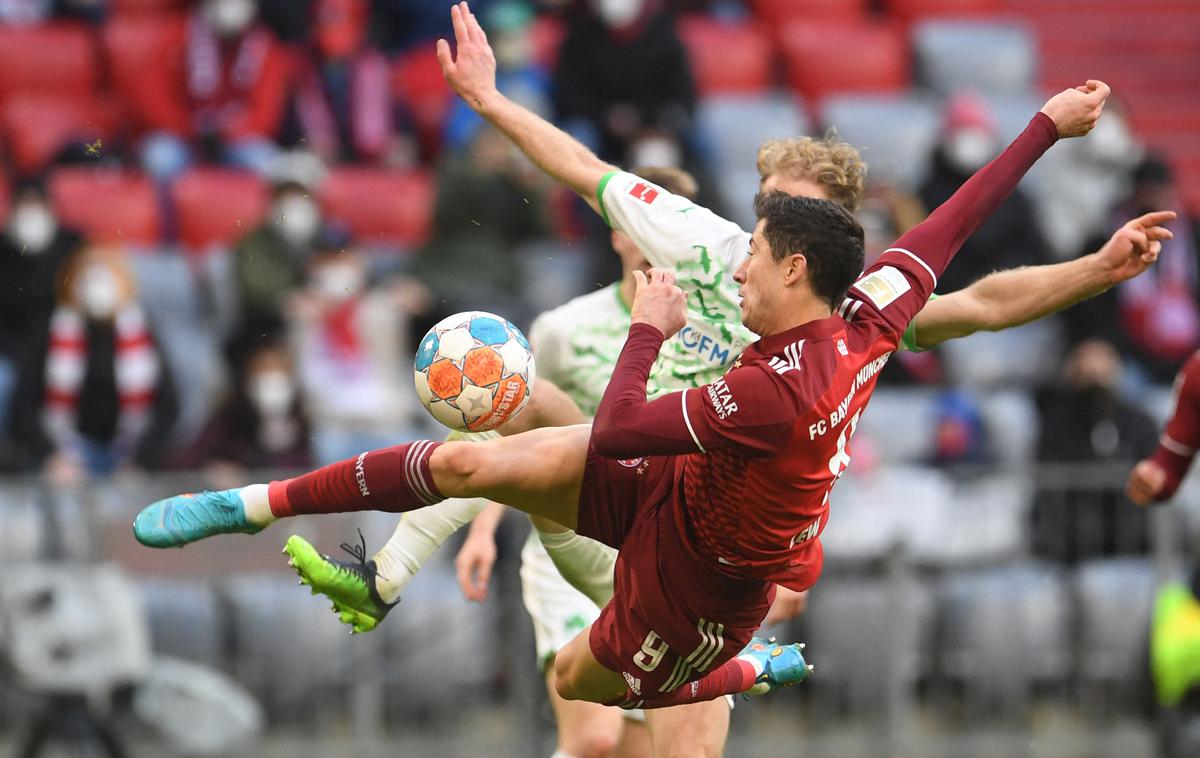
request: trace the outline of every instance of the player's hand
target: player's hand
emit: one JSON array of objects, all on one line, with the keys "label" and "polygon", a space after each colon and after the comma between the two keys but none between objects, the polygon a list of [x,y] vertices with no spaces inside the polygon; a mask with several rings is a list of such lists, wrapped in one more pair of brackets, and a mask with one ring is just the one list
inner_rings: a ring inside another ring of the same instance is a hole
[{"label": "player's hand", "polygon": [[488,586],[497,555],[493,534],[470,534],[455,558],[455,566],[459,586],[465,598],[475,602],[484,602],[488,595]]},{"label": "player's hand", "polygon": [[647,323],[657,328],[668,338],[680,330],[686,323],[686,297],[680,288],[675,285],[674,275],[669,271],[658,269],[651,269],[648,274],[640,271],[634,271],[635,285],[634,301],[631,307],[631,323]]},{"label": "player's hand", "polygon": [[1085,135],[1094,128],[1111,91],[1108,85],[1098,80],[1088,80],[1086,84],[1060,92],[1047,101],[1041,110],[1054,121],[1060,137],[1068,138]]},{"label": "player's hand", "polygon": [[1129,498],[1135,503],[1141,506],[1146,506],[1157,500],[1166,483],[1166,474],[1158,464],[1150,460],[1141,460],[1132,470],[1127,481],[1126,492]]},{"label": "player's hand", "polygon": [[1145,214],[1128,222],[1118,229],[1096,254],[1109,273],[1110,284],[1116,284],[1135,277],[1143,272],[1157,260],[1164,240],[1173,239],[1173,233],[1161,225],[1176,219],[1176,213],[1172,211],[1157,211]]},{"label": "player's hand", "polygon": [[452,55],[449,43],[444,39],[439,39],[436,44],[436,52],[444,77],[452,90],[476,111],[482,111],[491,96],[497,93],[496,82],[496,60],[485,33],[465,1],[451,6],[451,19],[454,30],[457,56]]},{"label": "player's hand", "polygon": [[767,625],[790,620],[802,614],[806,609],[807,605],[808,591],[798,592],[778,585],[776,597],[763,623]]}]

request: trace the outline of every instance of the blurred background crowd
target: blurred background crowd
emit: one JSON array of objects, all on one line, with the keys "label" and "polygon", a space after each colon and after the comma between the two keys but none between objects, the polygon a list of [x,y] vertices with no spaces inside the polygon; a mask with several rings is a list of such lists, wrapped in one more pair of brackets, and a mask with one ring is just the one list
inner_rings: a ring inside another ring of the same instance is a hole
[{"label": "blurred background crowd", "polygon": [[[256,642],[299,623],[335,627],[333,620],[269,596],[288,583],[277,567],[197,548],[167,563],[132,546],[124,519],[152,493],[240,484],[253,472],[298,470],[418,436],[437,435],[410,387],[412,345],[440,317],[466,309],[495,310],[525,328],[538,312],[615,280],[620,270],[599,218],[550,182],[445,88],[432,40],[452,36],[444,0],[0,0],[0,472],[0,562],[47,557],[118,561],[137,576],[156,648],[239,674],[275,719],[294,724],[296,691],[354,682],[334,666],[285,687]],[[1100,77],[1115,91],[1095,133],[1056,148],[966,246],[939,286],[950,292],[995,269],[1065,260],[1095,250],[1122,222],[1153,208],[1180,212],[1159,262],[1150,272],[1050,320],[895,357],[864,421],[826,540],[833,572],[799,629],[822,654],[824,715],[897,710],[934,691],[1023,704],[1046,689],[1085,702],[1104,684],[1119,704],[1143,680],[1153,591],[1200,523],[1198,488],[1183,489],[1183,508],[1159,528],[1119,492],[1127,468],[1153,449],[1175,371],[1200,343],[1200,5],[1190,0],[498,0],[472,3],[496,51],[500,88],[620,166],[682,165],[699,179],[703,203],[749,227],[757,146],[766,138],[838,131],[868,162],[868,257],[921,219],[1014,137],[1051,91]],[[464,610],[445,581],[429,597],[446,619],[486,627],[518,606]],[[493,668],[462,683],[512,702],[517,674],[498,645]],[[352,532],[348,520],[309,526],[327,548]],[[777,730],[797,700],[764,709]],[[89,528],[76,538],[59,534],[82,511]],[[1141,755],[1136,735],[1113,755]],[[20,721],[0,698],[0,724]],[[342,661],[315,642],[308,655]],[[398,673],[375,685],[402,688]]]}]

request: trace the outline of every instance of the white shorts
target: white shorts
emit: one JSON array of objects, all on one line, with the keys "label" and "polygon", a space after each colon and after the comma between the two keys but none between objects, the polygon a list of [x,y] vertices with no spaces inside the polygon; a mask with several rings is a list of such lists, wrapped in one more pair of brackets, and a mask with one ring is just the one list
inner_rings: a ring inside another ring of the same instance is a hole
[{"label": "white shorts", "polygon": [[539,669],[545,671],[546,664],[572,639],[589,626],[599,616],[599,608],[588,598],[569,584],[559,573],[535,532],[531,532],[522,550],[520,575],[524,603],[533,623]]}]

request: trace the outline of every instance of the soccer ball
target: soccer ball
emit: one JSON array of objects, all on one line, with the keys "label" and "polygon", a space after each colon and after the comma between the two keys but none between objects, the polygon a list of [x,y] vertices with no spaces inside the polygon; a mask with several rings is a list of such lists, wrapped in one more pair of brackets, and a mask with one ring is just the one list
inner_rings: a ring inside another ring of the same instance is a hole
[{"label": "soccer ball", "polygon": [[446,426],[458,431],[481,432],[491,430],[516,416],[526,404],[531,394],[535,375],[534,361],[528,341],[518,328],[502,317],[487,312],[471,311],[449,316],[435,325],[423,338],[415,358],[414,378],[418,396],[432,416]]}]

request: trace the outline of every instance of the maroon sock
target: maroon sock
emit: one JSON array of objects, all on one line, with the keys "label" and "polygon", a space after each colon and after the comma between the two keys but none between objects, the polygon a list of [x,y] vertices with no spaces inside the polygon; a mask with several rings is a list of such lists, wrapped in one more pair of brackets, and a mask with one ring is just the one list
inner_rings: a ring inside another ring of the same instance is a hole
[{"label": "maroon sock", "polygon": [[655,709],[711,700],[727,695],[737,694],[747,690],[755,684],[756,674],[754,668],[749,662],[734,658],[697,680],[685,684],[668,693],[656,693],[646,696],[638,696],[631,690],[627,690],[626,697],[623,701],[606,704],[632,708]]},{"label": "maroon sock", "polygon": [[432,505],[444,499],[434,484],[429,462],[433,452],[443,443],[420,440],[415,442],[363,453],[356,457],[344,460],[291,479],[271,482],[267,493],[272,514],[281,518],[295,515],[370,510],[402,512]]}]

